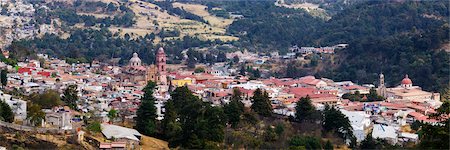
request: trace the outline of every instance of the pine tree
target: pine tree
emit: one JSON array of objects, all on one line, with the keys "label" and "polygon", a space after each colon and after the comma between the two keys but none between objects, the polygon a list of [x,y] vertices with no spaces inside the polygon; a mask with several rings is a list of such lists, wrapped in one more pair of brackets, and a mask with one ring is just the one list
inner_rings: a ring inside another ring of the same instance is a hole
[{"label": "pine tree", "polygon": [[141,133],[148,136],[153,135],[155,134],[156,130],[156,116],[157,118],[156,112],[156,108],[154,104],[155,103],[155,99],[152,94],[153,94],[153,91],[156,86],[156,84],[155,83],[150,81],[143,90],[144,91],[144,95],[141,99],[141,104],[138,109],[136,115],[137,113],[137,117],[135,118],[136,122],[135,129],[136,129]]},{"label": "pine tree", "polygon": [[338,110],[333,107],[326,106],[326,109],[324,115],[324,120],[322,126],[326,133],[327,132],[331,132],[335,133],[340,137],[345,140],[349,140],[352,141],[351,144],[354,144],[353,141],[355,138],[353,134],[352,127],[348,118]]},{"label": "pine tree", "polygon": [[224,135],[226,119],[226,115],[221,107],[212,107],[210,103],[206,103],[202,101],[196,96],[186,87],[179,87],[174,90],[171,95],[171,99],[166,104],[166,114],[163,123],[164,134],[171,147],[176,147],[180,146],[184,148],[193,149],[204,149],[207,143],[216,142],[220,142],[224,140]]},{"label": "pine tree", "polygon": [[3,87],[7,85],[7,71],[5,70],[1,70],[0,76],[1,80],[0,78],[1,82],[1,83]]},{"label": "pine tree", "polygon": [[236,128],[239,123],[241,119],[241,117],[244,111],[244,104],[240,101],[242,100],[241,95],[241,93],[239,89],[235,88],[234,90],[233,88],[233,94],[229,103],[224,106],[224,111],[228,118],[228,122],[230,123],[233,128]]},{"label": "pine tree", "polygon": [[14,112],[13,114],[12,110],[8,104],[0,100],[0,120],[2,121],[9,122],[13,122],[14,120]]},{"label": "pine tree", "polygon": [[303,97],[298,101],[295,110],[296,108],[296,114],[295,114],[297,119],[301,122],[305,121],[306,120],[312,120],[313,118],[313,113],[315,113],[315,108],[312,104],[309,96],[305,96],[307,97]]},{"label": "pine tree", "polygon": [[182,138],[181,136],[182,132],[181,123],[176,121],[178,117],[174,104],[174,102],[173,100],[169,100],[169,101],[165,103],[165,110],[166,110],[165,114],[164,119],[162,122],[162,127],[163,133],[168,142],[170,147],[175,147],[181,144],[180,141]]},{"label": "pine tree", "polygon": [[240,75],[245,76],[246,72],[245,65],[241,65],[239,73]]},{"label": "pine tree", "polygon": [[380,149],[380,145],[374,140],[376,139],[373,139],[372,134],[372,132],[370,132],[365,139],[361,142],[360,147],[362,149]]},{"label": "pine tree", "polygon": [[62,98],[61,96],[62,101],[72,109],[77,109],[78,94],[77,89],[77,85],[69,85],[64,91]]},{"label": "pine tree", "polygon": [[268,94],[265,90],[264,92],[259,88],[255,90],[254,95],[252,98],[253,103],[251,107],[252,110],[258,114],[266,117],[271,116],[272,110],[272,108]]}]

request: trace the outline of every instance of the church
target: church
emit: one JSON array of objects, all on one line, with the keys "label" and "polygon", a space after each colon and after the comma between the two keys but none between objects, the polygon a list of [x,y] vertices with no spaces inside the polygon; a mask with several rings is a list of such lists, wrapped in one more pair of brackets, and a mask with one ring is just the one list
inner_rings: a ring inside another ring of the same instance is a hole
[{"label": "church", "polygon": [[148,66],[143,65],[142,62],[137,53],[133,53],[133,56],[129,61],[128,65],[124,67],[122,73],[120,77],[121,82],[127,83],[129,82],[137,84],[138,83],[142,83],[144,86],[148,81],[152,81],[156,83],[158,84],[156,85],[167,85],[168,81],[167,79],[166,62],[166,55],[163,48],[162,47],[157,50],[156,56],[155,63]]},{"label": "church", "polygon": [[377,90],[378,94],[386,98],[387,101],[399,101],[422,103],[431,103],[431,104],[435,103],[435,105],[439,105],[440,101],[440,94],[438,93],[433,93],[425,91],[422,90],[421,87],[417,86],[413,86],[413,83],[411,79],[406,75],[399,86],[391,88],[386,88],[384,80],[384,75],[380,73],[379,78],[379,85]]}]

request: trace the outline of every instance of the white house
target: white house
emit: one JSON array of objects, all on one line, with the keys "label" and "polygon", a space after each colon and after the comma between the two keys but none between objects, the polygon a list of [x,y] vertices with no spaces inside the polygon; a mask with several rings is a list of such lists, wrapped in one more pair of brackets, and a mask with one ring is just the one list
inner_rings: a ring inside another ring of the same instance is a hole
[{"label": "white house", "polygon": [[72,128],[72,113],[71,113],[69,108],[67,107],[56,107],[52,109],[44,109],[42,110],[46,113],[45,118],[45,124],[48,126],[55,127],[59,128],[63,130],[71,130]]},{"label": "white house", "polygon": [[27,105],[26,101],[14,98],[10,95],[8,94],[4,94],[1,90],[0,93],[0,100],[4,101],[5,103],[9,105],[12,110],[14,114],[14,120],[17,121],[22,121],[26,120],[27,116]]},{"label": "white house", "polygon": [[362,141],[366,138],[367,132],[366,132],[368,128],[369,128],[371,124],[370,115],[367,114],[363,111],[348,111],[343,109],[339,110],[345,115],[347,116],[353,129],[353,133],[357,140],[357,142],[361,142]]},{"label": "white house", "polygon": [[381,124],[375,124],[372,132],[372,136],[374,139],[378,138],[386,140],[391,144],[396,144],[398,140],[398,137],[397,130],[395,127],[391,126],[389,126]]},{"label": "white house", "polygon": [[254,82],[250,81],[242,84],[230,85],[227,87],[231,89],[237,87],[238,87],[249,90],[255,90],[259,88],[263,89],[264,88],[267,86],[259,82]]}]

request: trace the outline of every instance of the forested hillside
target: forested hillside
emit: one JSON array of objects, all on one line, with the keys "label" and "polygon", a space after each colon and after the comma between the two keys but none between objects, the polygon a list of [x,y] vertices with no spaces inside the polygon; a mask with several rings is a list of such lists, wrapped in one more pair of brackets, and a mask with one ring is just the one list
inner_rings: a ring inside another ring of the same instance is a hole
[{"label": "forested hillside", "polygon": [[[359,83],[371,83],[377,80],[377,74],[383,72],[387,78],[387,84],[391,86],[397,85],[405,73],[410,75],[417,84],[428,90],[439,90],[446,86],[449,80],[447,75],[450,73],[448,67],[449,61],[448,53],[439,51],[440,46],[445,42],[449,42],[448,9],[448,1],[411,1],[399,2],[371,1],[353,5],[334,15],[332,19],[325,21],[310,16],[306,13],[276,7],[264,2],[241,2],[240,7],[249,7],[248,11],[242,13],[246,18],[235,22],[230,27],[229,31],[235,34],[240,33],[242,45],[254,50],[263,51],[284,50],[288,47],[295,44],[302,46],[327,46],[342,43],[348,43],[350,48],[336,52],[340,59],[335,62],[337,67],[328,67],[321,71],[317,75],[338,80],[352,80]],[[249,6],[256,6],[263,9],[257,9]]]},{"label": "forested hillside", "polygon": [[[341,43],[349,43],[349,48],[336,52],[335,59],[330,66],[316,69],[300,67],[296,68],[303,74],[312,74],[337,80],[350,80],[360,83],[375,83],[379,73],[383,72],[386,77],[386,81],[389,86],[397,85],[405,73],[409,74],[415,85],[421,86],[426,90],[438,91],[447,87],[450,61],[448,53],[440,50],[443,43],[449,43],[449,26],[448,22],[449,12],[448,2],[444,0],[436,1],[367,1],[352,3],[355,1],[305,1],[319,4],[328,11],[334,11],[331,20],[311,16],[307,11],[274,6],[274,1],[195,1],[190,0],[181,2],[199,3],[208,6],[208,11],[213,13],[222,12],[237,15],[242,15],[243,19],[236,19],[227,29],[227,34],[239,37],[239,41],[228,42],[239,48],[243,48],[256,52],[268,52],[275,51],[286,52],[291,45],[308,46],[330,46]],[[27,40],[16,43],[38,52],[47,52],[61,57],[76,58],[83,58],[84,60],[101,59],[105,60],[115,57],[128,58],[131,52],[140,52],[145,62],[152,62],[153,56],[149,50],[158,46],[151,41],[164,32],[157,34],[149,34],[143,38],[131,39],[127,36],[123,37],[113,36],[107,29],[101,30],[74,30],[69,38],[65,39],[50,35],[32,40]],[[211,41],[202,41],[196,38],[185,37],[181,39],[170,41],[165,41],[170,60],[178,62],[182,59],[181,51],[193,47],[212,47],[223,42],[219,40]],[[155,3],[163,6],[171,13],[187,18],[196,19],[192,13],[182,13],[170,6],[168,2]],[[327,61],[322,59],[319,63]],[[340,7],[335,9],[334,5]],[[230,15],[222,15],[226,17]]]}]

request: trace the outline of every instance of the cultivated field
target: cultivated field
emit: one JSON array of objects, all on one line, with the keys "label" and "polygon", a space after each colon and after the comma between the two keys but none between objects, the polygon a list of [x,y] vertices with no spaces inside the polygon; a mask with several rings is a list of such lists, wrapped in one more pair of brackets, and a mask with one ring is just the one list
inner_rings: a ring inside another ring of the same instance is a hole
[{"label": "cultivated field", "polygon": [[[210,14],[205,10],[206,6],[193,4],[174,3],[174,7],[183,7],[185,10],[202,17],[207,20],[209,24],[193,20],[183,19],[177,16],[171,15],[165,10],[163,10],[158,6],[152,3],[140,1],[129,1],[127,5],[136,15],[136,22],[134,26],[129,28],[117,27],[112,27],[109,29],[113,32],[120,32],[122,36],[128,33],[131,37],[142,36],[151,33],[158,33],[162,30],[166,30],[171,31],[176,30],[180,31],[180,37],[167,37],[164,39],[177,39],[187,35],[192,36],[196,36],[203,40],[213,40],[217,39],[225,41],[238,40],[238,38],[236,37],[225,35],[226,31],[226,27],[230,25],[233,21],[232,19],[226,19],[214,16]],[[161,40],[159,39],[154,41],[157,42]],[[100,18],[104,16],[96,16]]]}]

